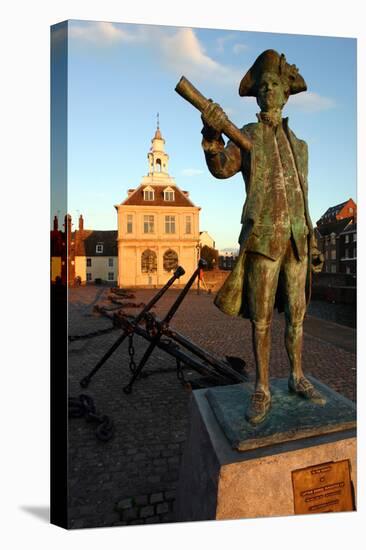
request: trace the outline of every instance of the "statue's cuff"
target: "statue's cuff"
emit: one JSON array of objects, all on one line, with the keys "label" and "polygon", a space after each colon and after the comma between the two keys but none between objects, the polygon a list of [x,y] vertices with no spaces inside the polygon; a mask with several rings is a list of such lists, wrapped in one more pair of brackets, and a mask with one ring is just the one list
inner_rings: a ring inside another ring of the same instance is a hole
[{"label": "statue's cuff", "polygon": [[208,139],[205,137],[203,137],[202,144],[203,149],[205,153],[210,154],[216,154],[224,150],[224,142],[221,136],[217,139]]}]

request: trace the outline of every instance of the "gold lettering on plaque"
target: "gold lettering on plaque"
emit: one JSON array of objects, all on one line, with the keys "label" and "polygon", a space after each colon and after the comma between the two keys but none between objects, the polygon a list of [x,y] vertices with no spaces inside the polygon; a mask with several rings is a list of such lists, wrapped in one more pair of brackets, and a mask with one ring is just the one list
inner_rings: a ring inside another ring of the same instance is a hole
[{"label": "gold lettering on plaque", "polygon": [[294,500],[294,508],[295,514],[302,514],[345,511],[351,511],[355,509],[354,507],[352,489],[350,474],[350,463],[348,459],[336,462],[331,462],[297,470],[292,472],[292,477]]}]

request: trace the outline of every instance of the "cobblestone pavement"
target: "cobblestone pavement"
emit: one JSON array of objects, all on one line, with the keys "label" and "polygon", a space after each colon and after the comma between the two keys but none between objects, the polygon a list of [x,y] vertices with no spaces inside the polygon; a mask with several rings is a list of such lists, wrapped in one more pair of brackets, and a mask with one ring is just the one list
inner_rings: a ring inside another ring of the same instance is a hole
[{"label": "cobblestone pavement", "polygon": [[[127,396],[122,390],[130,378],[127,341],[123,343],[97,374],[87,389],[82,389],[79,383],[116,339],[120,332],[115,330],[90,338],[79,338],[69,342],[69,394],[76,397],[84,392],[93,398],[98,411],[111,417],[115,425],[115,437],[105,444],[95,438],[95,425],[82,418],[69,419],[69,526],[73,528],[165,522],[174,521],[174,505],[181,455],[188,430],[190,394],[177,379],[174,359],[156,349],[145,368],[149,376],[137,381],[131,394]],[[254,360],[251,348],[251,331],[249,321],[225,316],[213,304],[213,295],[190,291],[170,325],[195,342],[221,357],[225,355],[238,356],[246,361],[249,375],[253,380]],[[304,371],[316,377],[350,399],[355,400],[356,359],[354,354],[313,335],[304,334]],[[79,336],[110,328],[111,321],[93,312],[94,304],[109,304],[107,298],[110,289],[106,287],[88,286],[69,290],[69,336]],[[272,335],[271,377],[285,377],[288,373],[288,363],[283,344],[283,316],[274,315]],[[176,297],[178,290],[170,290],[154,310],[161,317]],[[147,302],[156,291],[151,289],[134,291],[136,302]],[[135,337],[136,361],[141,357],[148,344],[140,338]],[[342,330],[340,326],[334,325],[334,330]]]}]

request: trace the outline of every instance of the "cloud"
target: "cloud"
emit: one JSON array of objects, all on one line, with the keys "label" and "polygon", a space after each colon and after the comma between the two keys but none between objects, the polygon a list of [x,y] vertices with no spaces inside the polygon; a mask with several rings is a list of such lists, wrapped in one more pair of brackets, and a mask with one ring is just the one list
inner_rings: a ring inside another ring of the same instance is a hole
[{"label": "cloud", "polygon": [[239,54],[242,52],[247,50],[248,48],[248,46],[246,44],[242,43],[237,43],[233,45],[232,50],[234,54]]},{"label": "cloud", "polygon": [[294,107],[300,110],[307,112],[316,112],[331,109],[336,106],[336,102],[331,98],[317,94],[316,92],[304,92],[290,97],[288,105],[290,109],[290,107]]},{"label": "cloud", "polygon": [[184,176],[190,177],[202,174],[204,173],[204,171],[199,169],[191,168],[186,168],[181,171],[181,175]]},{"label": "cloud", "polygon": [[225,48],[225,44],[229,41],[234,40],[236,36],[237,35],[232,33],[222,36],[221,36],[216,39],[216,49],[219,53],[223,53]]},{"label": "cloud", "polygon": [[204,81],[208,79],[214,79],[216,83],[238,85],[244,71],[232,67],[223,65],[208,55],[193,29],[189,28],[169,29],[162,27],[146,25],[133,25],[129,26],[105,22],[93,22],[89,23],[70,23],[70,38],[103,47],[109,47],[119,43],[144,43],[153,50],[157,51],[160,62],[177,75],[182,74],[197,81]]},{"label": "cloud", "polygon": [[[69,38],[100,46],[109,47],[120,43],[133,44],[144,43],[159,54],[160,62],[177,75],[182,74],[196,82],[204,82],[211,79],[217,84],[225,84],[236,87],[245,73],[247,68],[238,69],[234,67],[223,65],[208,54],[193,29],[189,28],[172,29],[150,25],[125,25],[106,22],[91,22],[85,23],[71,22],[69,28]],[[306,92],[291,97],[287,107],[310,113],[331,109],[336,106],[336,102],[331,98],[319,95],[315,92]],[[232,33],[227,35],[219,37],[216,42],[218,51],[223,51],[225,43],[234,39],[236,35]],[[231,47],[234,53],[239,54],[249,48],[243,43],[236,43]]]},{"label": "cloud", "polygon": [[129,43],[134,42],[139,42],[143,41],[143,34],[138,27],[132,31],[126,29],[119,25],[108,22],[92,22],[85,24],[80,23],[74,24],[72,21],[69,27],[69,34],[70,38],[88,42],[101,46],[109,46],[116,43],[125,42]]},{"label": "cloud", "polygon": [[234,83],[237,85],[242,75],[242,71],[233,67],[223,65],[218,62],[208,55],[192,29],[188,28],[183,28],[170,35],[164,35],[161,40],[160,45],[164,60],[168,67],[178,73],[183,73],[189,78],[193,78],[200,81],[214,78],[216,83],[223,83],[232,85]]}]

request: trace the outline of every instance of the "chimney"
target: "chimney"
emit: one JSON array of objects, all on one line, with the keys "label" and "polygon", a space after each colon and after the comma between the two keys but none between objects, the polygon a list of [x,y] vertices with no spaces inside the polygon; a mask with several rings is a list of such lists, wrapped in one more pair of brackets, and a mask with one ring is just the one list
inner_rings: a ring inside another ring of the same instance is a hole
[{"label": "chimney", "polygon": [[82,232],[83,232],[84,228],[84,222],[83,217],[81,214],[79,217],[79,231]]},{"label": "chimney", "polygon": [[53,225],[53,229],[54,231],[58,231],[58,219],[56,215],[54,216]]},{"label": "chimney", "polygon": [[66,214],[68,215],[65,215],[65,219],[64,224],[65,231],[71,238],[72,226],[72,219],[70,214]]}]

